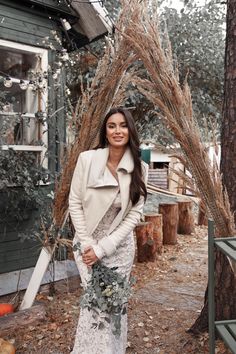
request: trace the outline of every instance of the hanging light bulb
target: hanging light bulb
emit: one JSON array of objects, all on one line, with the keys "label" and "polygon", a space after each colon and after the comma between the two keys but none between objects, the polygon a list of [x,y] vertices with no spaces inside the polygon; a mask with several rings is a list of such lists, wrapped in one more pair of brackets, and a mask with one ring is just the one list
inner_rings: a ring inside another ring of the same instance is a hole
[{"label": "hanging light bulb", "polygon": [[41,90],[44,86],[44,82],[42,78],[40,77],[39,76],[38,82],[38,86]]},{"label": "hanging light bulb", "polygon": [[58,76],[58,73],[54,71],[52,73],[52,78],[56,80]]},{"label": "hanging light bulb", "polygon": [[69,60],[69,56],[66,49],[63,48],[61,51],[61,60],[65,62],[65,61]]},{"label": "hanging light bulb", "polygon": [[21,79],[19,85],[22,90],[26,90],[28,87],[28,83],[25,81]]},{"label": "hanging light bulb", "polygon": [[13,82],[11,78],[8,76],[9,77],[5,77],[4,80],[4,86],[8,88],[12,87]]},{"label": "hanging light bulb", "polygon": [[28,86],[29,88],[33,90],[34,88],[35,90],[35,82],[32,80],[30,80]]}]

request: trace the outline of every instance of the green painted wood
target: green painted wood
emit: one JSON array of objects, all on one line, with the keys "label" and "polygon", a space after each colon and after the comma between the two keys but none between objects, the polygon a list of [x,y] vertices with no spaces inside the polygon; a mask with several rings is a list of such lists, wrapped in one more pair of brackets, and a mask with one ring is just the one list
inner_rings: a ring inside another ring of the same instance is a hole
[{"label": "green painted wood", "polygon": [[229,240],[227,243],[234,249],[236,250],[236,240]]},{"label": "green painted wood", "polygon": [[4,16],[4,20],[2,24],[1,24],[3,28],[11,30],[12,29],[26,33],[35,35],[37,37],[43,37],[50,36],[53,40],[53,37],[50,31],[54,29],[55,31],[56,29],[57,28],[53,26],[49,27],[42,26],[42,25],[29,22],[29,18],[23,19],[14,18],[6,16]]},{"label": "green painted wood", "polygon": [[45,37],[49,37],[49,42],[55,46],[57,49],[58,44],[55,40],[52,33],[53,30],[57,30],[59,36],[62,34],[58,31],[58,27],[55,21],[51,19],[43,17],[40,13],[34,14],[27,12],[23,6],[21,10],[3,5],[0,2],[0,38],[3,39],[21,43],[35,46],[39,46],[45,48],[49,48],[49,43],[45,43]]},{"label": "green painted wood", "polygon": [[217,330],[221,337],[227,345],[231,350],[233,354],[236,354],[236,341],[234,337],[232,335],[227,328],[226,325],[221,324],[217,324],[216,327]]},{"label": "green painted wood", "polygon": [[220,238],[216,238],[217,241],[229,241],[236,240],[236,237],[234,236],[232,237],[226,237]]},{"label": "green painted wood", "polygon": [[[57,127],[56,120],[57,100],[57,93],[55,89],[54,88],[54,78],[53,80],[51,73],[48,78],[48,84],[49,88],[48,95],[48,114],[49,118],[48,125],[48,159],[49,169],[53,175],[57,170],[57,150],[56,137]],[[49,51],[48,55],[49,65],[53,66],[52,65],[55,60],[55,52],[51,51]]]},{"label": "green painted wood", "polygon": [[236,323],[236,319],[232,319],[234,320],[227,320],[215,321],[215,325],[221,325],[219,324],[224,325],[235,324]]},{"label": "green painted wood", "polygon": [[[24,11],[29,12],[33,14],[37,13],[41,13],[42,18],[43,17],[48,17],[48,16],[53,14],[55,16],[61,17],[62,14],[69,15],[74,17],[78,17],[78,14],[77,14],[70,8],[66,6],[59,6],[54,2],[54,6],[52,6],[52,1],[54,0],[45,0],[45,4],[40,0],[25,0],[24,4],[22,1],[16,0],[0,0],[0,4],[5,5],[12,8],[20,9],[24,8]],[[51,7],[50,5],[51,2]]]},{"label": "green painted wood", "polygon": [[224,241],[220,241],[216,239],[215,242],[216,246],[226,255],[230,257],[232,259],[236,261],[236,249],[233,248],[228,244]]},{"label": "green painted wood", "polygon": [[0,264],[0,274],[5,273],[16,271],[29,268],[32,267],[34,267],[37,261],[38,255],[33,258],[23,259],[17,260],[13,262],[12,261],[1,263]]},{"label": "green painted wood", "polygon": [[229,324],[227,326],[230,332],[235,339],[236,342],[236,321],[235,319],[235,323]]},{"label": "green painted wood", "polygon": [[28,2],[34,4],[43,6],[44,8],[48,8],[53,10],[57,12],[60,11],[61,13],[70,14],[74,11],[68,6],[67,5],[65,1],[64,1],[59,4],[56,3],[55,0],[28,0]]},{"label": "green painted wood", "polygon": [[209,220],[208,223],[208,312],[209,334],[209,348],[210,354],[215,354],[215,323],[214,325],[215,317],[215,301],[214,288],[215,284],[214,275],[214,267],[215,263],[214,256],[214,224],[212,220]]},{"label": "green painted wood", "polygon": [[27,248],[27,242],[25,242],[25,247],[24,249],[5,251],[5,252],[1,250],[0,253],[0,273],[4,273],[26,268],[31,267],[35,265],[39,255],[40,251],[40,244],[34,245],[33,247],[31,243],[29,243]]},{"label": "green painted wood", "polygon": [[[9,216],[4,209],[7,197],[7,193],[0,192],[0,221],[1,219],[0,228],[0,273],[4,273],[35,266],[40,251],[42,246],[40,240],[25,240],[23,243],[19,236],[19,232],[25,232],[33,227],[40,214],[40,210],[36,209],[24,210],[24,220],[20,221],[16,221],[14,218]],[[51,203],[51,200],[47,198],[47,194],[53,189],[53,185],[40,186],[42,192],[45,196],[45,203]],[[21,189],[17,188],[18,193]]]},{"label": "green painted wood", "polygon": [[12,231],[12,232],[7,231],[7,232],[0,233],[0,246],[1,248],[1,243],[12,241],[19,240],[19,239],[18,235],[16,231]]},{"label": "green painted wood", "polygon": [[9,241],[2,244],[1,245],[0,254],[0,258],[5,254],[9,253],[13,251],[15,254],[18,250],[19,251],[27,249],[41,248],[41,243],[37,240],[26,240],[22,242],[19,238],[18,240]]},{"label": "green painted wood", "polygon": [[0,0],[0,12],[3,23],[5,23],[3,19],[5,16],[10,18],[21,19],[26,21],[29,23],[45,27],[49,29],[51,29],[55,27],[54,21],[50,20],[48,14],[31,10],[22,6],[11,7],[9,2],[5,3],[5,4]]}]

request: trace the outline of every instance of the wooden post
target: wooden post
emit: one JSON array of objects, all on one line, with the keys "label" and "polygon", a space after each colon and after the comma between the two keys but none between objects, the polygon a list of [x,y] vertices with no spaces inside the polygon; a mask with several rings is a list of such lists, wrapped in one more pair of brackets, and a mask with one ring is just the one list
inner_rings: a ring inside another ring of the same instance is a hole
[{"label": "wooden post", "polygon": [[53,254],[54,250],[50,252],[49,250],[44,247],[43,247],[35,267],[33,273],[26,291],[22,302],[20,306],[20,310],[24,310],[29,308],[32,306],[38,291],[41,284],[41,282],[50,262]]},{"label": "wooden post", "polygon": [[192,201],[181,201],[179,202],[178,203],[179,216],[178,227],[178,234],[189,235],[193,232],[194,232],[195,227],[194,222],[193,208],[193,204]]},{"label": "wooden post", "polygon": [[136,226],[135,230],[137,242],[137,261],[139,262],[143,262],[154,261],[155,259],[155,255],[153,237],[153,229],[154,227],[152,222],[141,222]]},{"label": "wooden post", "polygon": [[161,254],[162,253],[163,243],[163,229],[162,214],[152,213],[148,214],[146,214],[144,215],[145,219],[145,221],[149,221],[153,223],[154,228],[153,229],[153,238],[155,251],[155,255],[157,253]]},{"label": "wooden post", "polygon": [[166,244],[173,245],[177,243],[177,237],[178,217],[178,204],[174,203],[167,203],[165,204],[159,204],[159,213],[162,214],[163,220],[163,244]]},{"label": "wooden post", "polygon": [[198,225],[203,225],[207,226],[208,224],[208,215],[207,210],[205,206],[205,205],[201,199],[199,205],[198,221]]}]

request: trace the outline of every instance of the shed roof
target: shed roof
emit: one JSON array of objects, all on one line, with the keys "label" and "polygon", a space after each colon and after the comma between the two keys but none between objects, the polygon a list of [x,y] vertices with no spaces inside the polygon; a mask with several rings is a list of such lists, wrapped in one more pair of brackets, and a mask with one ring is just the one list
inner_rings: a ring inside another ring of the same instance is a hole
[{"label": "shed roof", "polygon": [[[37,7],[42,7],[55,14],[59,18],[64,19],[68,21],[71,25],[71,29],[67,30],[68,38],[71,38],[78,48],[82,46],[103,36],[112,30],[112,22],[109,18],[108,12],[107,11],[100,1],[95,2],[91,0],[23,0],[22,3],[27,3]],[[66,32],[65,28],[62,29]]]}]

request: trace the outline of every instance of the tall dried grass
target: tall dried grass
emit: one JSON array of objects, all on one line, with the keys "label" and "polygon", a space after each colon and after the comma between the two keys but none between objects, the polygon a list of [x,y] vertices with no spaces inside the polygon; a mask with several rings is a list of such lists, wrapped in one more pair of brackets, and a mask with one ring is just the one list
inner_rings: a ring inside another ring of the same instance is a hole
[{"label": "tall dried grass", "polygon": [[[150,1],[130,0],[129,4],[132,14],[129,25],[123,33],[124,37],[128,40],[134,51],[142,61],[149,75],[149,79],[143,79],[139,77],[134,77],[133,82],[144,96],[156,105],[159,114],[166,123],[167,129],[171,130],[176,140],[180,145],[182,149],[182,153],[180,157],[192,175],[201,196],[204,202],[207,206],[216,226],[219,235],[224,236],[232,235],[234,231],[234,223],[227,195],[223,190],[221,177],[218,166],[215,162],[211,163],[205,144],[201,140],[199,129],[197,124],[194,118],[190,90],[186,79],[181,86],[179,81],[178,72],[175,68],[170,45],[168,38],[163,42],[160,35],[158,15],[156,9],[151,9]],[[127,3],[127,0],[122,0],[123,5]]]},{"label": "tall dried grass", "polygon": [[[63,225],[67,216],[68,204],[68,198],[71,181],[73,173],[79,154],[83,151],[93,148],[97,142],[97,137],[102,120],[111,107],[123,104],[126,98],[125,93],[125,88],[131,79],[132,71],[126,72],[130,65],[135,59],[135,54],[131,53],[129,43],[126,38],[121,35],[119,31],[115,31],[113,36],[107,38],[105,51],[104,55],[98,64],[94,78],[91,83],[84,89],[81,85],[82,91],[82,96],[76,108],[75,121],[75,125],[79,129],[76,135],[73,145],[69,148],[63,163],[61,175],[56,187],[55,200],[53,214],[53,223],[56,228],[60,229]],[[122,9],[117,25],[124,32],[128,22],[129,4],[127,3]]]}]

